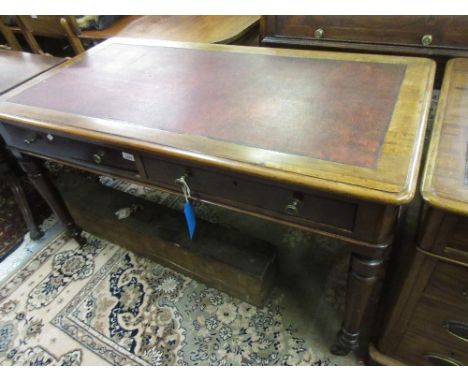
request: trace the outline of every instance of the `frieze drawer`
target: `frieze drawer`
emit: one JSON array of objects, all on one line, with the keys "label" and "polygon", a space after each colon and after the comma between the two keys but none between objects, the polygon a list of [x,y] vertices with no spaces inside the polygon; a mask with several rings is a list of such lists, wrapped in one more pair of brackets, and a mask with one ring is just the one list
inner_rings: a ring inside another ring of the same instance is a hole
[{"label": "frieze drawer", "polygon": [[136,163],[135,154],[130,152],[124,151],[114,147],[80,141],[75,138],[72,139],[52,133],[15,126],[7,124],[3,124],[3,128],[0,130],[7,144],[17,149],[48,158],[64,161],[93,169],[104,168],[109,172],[126,176],[133,176],[138,174]]},{"label": "frieze drawer", "polygon": [[175,181],[185,175],[185,179],[194,197],[228,206],[245,210],[275,218],[305,225],[315,225],[319,224],[335,227],[343,233],[351,233],[353,229],[357,207],[355,203],[291,189],[283,188],[252,180],[247,177],[233,176],[208,169],[188,167],[181,163],[165,161],[161,158],[143,157],[143,161],[149,181],[162,187],[172,189],[181,190]]}]

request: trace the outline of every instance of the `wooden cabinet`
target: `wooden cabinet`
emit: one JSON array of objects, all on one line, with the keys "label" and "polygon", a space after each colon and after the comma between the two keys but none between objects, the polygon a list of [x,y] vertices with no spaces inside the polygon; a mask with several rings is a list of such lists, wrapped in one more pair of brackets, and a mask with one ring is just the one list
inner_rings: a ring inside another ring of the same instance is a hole
[{"label": "wooden cabinet", "polygon": [[261,22],[261,42],[267,45],[271,44],[304,46],[330,48],[364,49],[381,51],[412,52],[421,54],[436,55],[445,53],[455,54],[455,50],[463,50],[459,54],[463,55],[468,54],[468,16],[463,16],[264,16]]},{"label": "wooden cabinet", "polygon": [[402,284],[397,302],[392,310],[386,327],[377,345],[379,351],[387,355],[411,365],[468,365],[468,264],[460,265],[437,258],[421,249],[417,249],[408,276]]},{"label": "wooden cabinet", "polygon": [[435,85],[438,89],[442,81],[443,71],[447,60],[456,57],[468,57],[468,16],[321,16],[263,16],[260,22],[260,45],[288,48],[298,48],[330,51],[334,50],[354,52],[430,57],[438,63]]},{"label": "wooden cabinet", "polygon": [[424,212],[421,219],[417,246],[406,276],[398,287],[395,304],[391,308],[387,318],[385,327],[377,344],[378,350],[386,355],[409,364],[428,365],[468,365],[468,184],[466,180],[467,160],[468,124],[466,120],[468,112],[468,93],[467,89],[468,67],[468,59],[456,59],[449,62],[446,70],[423,178],[422,195],[425,201]]},{"label": "wooden cabinet", "polygon": [[277,42],[282,44],[295,43],[309,44],[320,43],[355,43],[430,48],[457,49],[468,49],[468,29],[467,16],[264,16],[262,30],[262,42]]}]

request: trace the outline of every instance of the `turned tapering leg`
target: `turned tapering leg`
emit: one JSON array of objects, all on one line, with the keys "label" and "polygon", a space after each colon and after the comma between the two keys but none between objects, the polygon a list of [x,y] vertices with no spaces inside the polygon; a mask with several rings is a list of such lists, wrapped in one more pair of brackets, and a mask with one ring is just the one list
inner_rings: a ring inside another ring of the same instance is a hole
[{"label": "turned tapering leg", "polygon": [[25,222],[31,239],[36,240],[40,239],[43,235],[43,232],[40,230],[35,222],[32,212],[27,199],[23,188],[19,180],[13,173],[4,174],[4,178],[11,190]]},{"label": "turned tapering leg", "polygon": [[11,190],[25,222],[31,238],[32,240],[36,240],[43,236],[43,234],[38,228],[36,224],[30,207],[24,191],[19,179],[13,171],[8,161],[6,149],[3,144],[3,141],[0,141],[0,177],[3,178]]},{"label": "turned tapering leg", "polygon": [[381,273],[384,262],[384,257],[368,257],[353,253],[352,255],[348,279],[345,314],[344,321],[337,337],[336,343],[331,350],[334,355],[345,355],[358,347],[359,343],[360,330],[363,317],[374,287]]},{"label": "turned tapering leg", "polygon": [[18,160],[19,165],[24,170],[31,182],[46,201],[52,210],[57,216],[60,221],[64,224],[69,235],[81,246],[85,244],[86,240],[81,235],[81,229],[76,226],[63,200],[58,192],[45,172],[40,162],[36,159],[22,154],[13,149],[12,152]]}]

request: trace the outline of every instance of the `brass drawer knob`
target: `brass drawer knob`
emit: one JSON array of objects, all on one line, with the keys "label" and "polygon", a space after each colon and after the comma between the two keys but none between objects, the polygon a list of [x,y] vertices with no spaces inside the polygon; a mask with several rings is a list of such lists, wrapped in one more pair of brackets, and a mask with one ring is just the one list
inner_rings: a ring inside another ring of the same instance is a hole
[{"label": "brass drawer knob", "polygon": [[314,37],[317,39],[321,39],[324,38],[324,29],[320,28],[319,28],[317,29],[316,29],[314,33]]},{"label": "brass drawer knob", "polygon": [[299,210],[300,200],[296,198],[286,205],[285,210],[285,212],[289,215],[294,216],[298,214]]},{"label": "brass drawer knob", "polygon": [[105,155],[104,151],[101,150],[94,154],[93,155],[93,161],[97,164],[101,164],[103,161]]},{"label": "brass drawer knob", "polygon": [[422,37],[421,41],[424,46],[428,46],[432,44],[433,40],[432,35],[428,34],[427,34]]}]

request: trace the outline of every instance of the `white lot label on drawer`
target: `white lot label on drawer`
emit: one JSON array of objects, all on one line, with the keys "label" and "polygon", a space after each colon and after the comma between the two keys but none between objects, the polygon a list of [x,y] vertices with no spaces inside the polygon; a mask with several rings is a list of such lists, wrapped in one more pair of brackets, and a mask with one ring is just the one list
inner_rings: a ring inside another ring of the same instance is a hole
[{"label": "white lot label on drawer", "polygon": [[133,154],[125,152],[122,152],[122,157],[127,160],[131,161],[135,161],[135,159],[133,155]]}]

